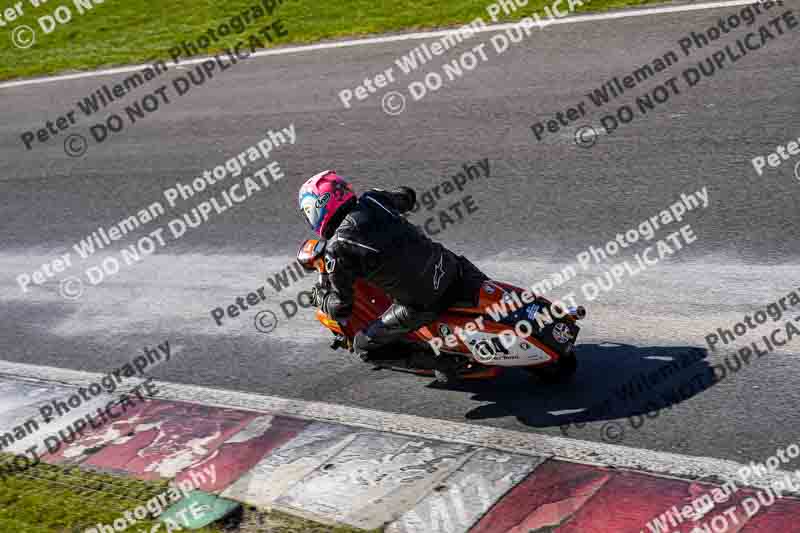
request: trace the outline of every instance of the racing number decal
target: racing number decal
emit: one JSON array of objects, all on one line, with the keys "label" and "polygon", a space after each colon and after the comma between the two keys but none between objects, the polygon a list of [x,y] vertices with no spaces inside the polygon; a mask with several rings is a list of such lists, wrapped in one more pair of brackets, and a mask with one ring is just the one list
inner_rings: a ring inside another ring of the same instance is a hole
[{"label": "racing number decal", "polygon": [[501,341],[499,337],[494,337],[489,340],[481,340],[475,344],[475,348],[481,356],[488,357],[494,356],[500,353],[508,355],[510,353]]},{"label": "racing number decal", "polygon": [[502,340],[498,337],[493,337],[491,340],[494,347],[497,352],[502,353],[507,355],[510,353],[506,348],[501,341]]},{"label": "racing number decal", "polygon": [[514,339],[514,344],[507,345],[503,343],[503,336],[486,332],[467,333],[467,344],[472,355],[479,361],[483,363],[489,363],[502,366],[523,366],[550,361],[551,357],[540,348],[523,340],[518,337]]}]

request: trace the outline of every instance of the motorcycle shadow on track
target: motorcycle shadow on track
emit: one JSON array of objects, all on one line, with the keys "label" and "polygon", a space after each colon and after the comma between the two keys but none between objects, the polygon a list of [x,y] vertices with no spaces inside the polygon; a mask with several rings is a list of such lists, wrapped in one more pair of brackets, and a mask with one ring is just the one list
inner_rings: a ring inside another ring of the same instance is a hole
[{"label": "motorcycle shadow on track", "polygon": [[651,413],[666,409],[698,394],[715,383],[714,370],[706,359],[708,354],[704,348],[686,346],[680,347],[644,347],[621,344],[602,343],[577,345],[578,371],[570,382],[558,385],[550,385],[532,380],[527,372],[517,369],[508,369],[495,380],[487,382],[465,380],[450,386],[430,385],[472,393],[472,400],[488,404],[478,406],[465,414],[466,419],[477,420],[514,416],[523,424],[535,427],[548,427],[616,419]]}]

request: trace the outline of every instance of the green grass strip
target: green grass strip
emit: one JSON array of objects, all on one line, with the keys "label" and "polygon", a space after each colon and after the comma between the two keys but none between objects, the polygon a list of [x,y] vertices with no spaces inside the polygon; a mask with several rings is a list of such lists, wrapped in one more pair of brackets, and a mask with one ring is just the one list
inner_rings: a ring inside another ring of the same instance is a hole
[{"label": "green grass strip", "polygon": [[[0,533],[83,533],[86,529],[102,524],[112,526],[114,520],[122,518],[125,511],[130,511],[167,490],[167,481],[151,482],[72,467],[40,463],[0,480]],[[198,533],[251,533],[262,531],[281,533],[364,533],[364,530],[343,526],[329,526],[275,511],[265,512],[246,505],[242,512],[220,523],[193,530]],[[138,522],[124,531],[130,533],[151,530],[159,521],[155,518]],[[0,469],[13,459],[13,455],[0,452]],[[162,523],[159,532],[166,531],[166,525]],[[380,533],[380,529],[366,533]]]},{"label": "green grass strip", "polygon": [[[79,16],[75,2],[101,0],[50,0],[34,8],[30,0],[7,0],[2,6],[12,6],[18,1],[22,2],[23,15],[0,27],[0,80],[147,62],[169,58],[168,50],[184,41],[194,41],[202,34],[252,7],[261,5],[259,0],[104,0]],[[212,54],[234,44],[247,34],[258,34],[259,29],[279,18],[289,34],[276,40],[274,44],[309,43],[332,38],[405,30],[450,26],[468,22],[480,16],[487,23],[492,22],[486,12],[487,0],[284,0],[271,17],[265,16],[248,25],[243,35],[230,34],[203,51],[200,55]],[[597,11],[649,3],[654,0],[584,0],[575,12]],[[67,6],[72,14],[70,21],[45,34],[37,21],[39,17],[51,15],[60,4]],[[29,49],[19,49],[12,44],[11,33],[18,25],[27,25],[36,32],[36,41]],[[552,5],[552,0],[530,0],[528,4],[501,20],[515,20],[536,13],[545,18],[543,7]],[[569,0],[559,3],[560,11],[568,10]],[[572,0],[576,6],[581,0]]]},{"label": "green grass strip", "polygon": [[[167,482],[150,482],[98,473],[77,468],[41,463],[0,480],[0,532],[51,533],[81,533],[87,528],[102,524],[110,525],[126,511],[130,511],[166,490]],[[127,529],[132,532],[137,532],[141,529],[151,529],[158,520],[145,520]],[[207,527],[196,531],[203,533],[222,533],[221,529]],[[11,456],[2,453],[0,463],[8,461]]]}]

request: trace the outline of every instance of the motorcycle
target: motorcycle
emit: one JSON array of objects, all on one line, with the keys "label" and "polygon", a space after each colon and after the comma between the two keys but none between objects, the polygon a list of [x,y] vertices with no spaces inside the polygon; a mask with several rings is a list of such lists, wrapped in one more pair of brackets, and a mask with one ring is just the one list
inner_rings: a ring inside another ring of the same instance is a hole
[{"label": "motorcycle", "polygon": [[[463,379],[484,379],[496,377],[507,367],[521,367],[545,383],[555,384],[568,381],[576,371],[575,341],[580,330],[577,321],[586,318],[586,310],[581,306],[564,310],[547,299],[506,283],[488,280],[481,285],[476,305],[450,307],[429,324],[407,334],[397,348],[397,357],[389,360],[369,360],[378,367],[435,377],[439,382],[450,383]],[[381,315],[392,303],[392,299],[379,288],[360,278],[354,288],[353,312],[345,324],[338,322],[320,310],[316,310],[316,319],[334,335],[332,349],[346,348],[351,350],[355,334]],[[326,240],[307,239],[297,253],[297,261],[307,272],[319,272],[319,283],[324,287],[330,287],[324,256]]]}]

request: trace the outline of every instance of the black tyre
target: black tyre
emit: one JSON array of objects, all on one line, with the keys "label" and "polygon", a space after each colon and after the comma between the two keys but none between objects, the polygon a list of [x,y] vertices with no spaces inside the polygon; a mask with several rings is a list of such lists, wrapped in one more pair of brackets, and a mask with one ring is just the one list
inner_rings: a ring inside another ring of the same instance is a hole
[{"label": "black tyre", "polygon": [[443,354],[434,360],[434,374],[437,382],[443,385],[451,385],[461,380],[460,371],[463,369],[464,361],[454,357]]},{"label": "black tyre", "polygon": [[435,369],[434,372],[435,378],[437,382],[443,385],[450,385],[455,383],[459,381],[459,377],[458,374],[450,370],[445,370]]},{"label": "black tyre", "polygon": [[577,368],[577,359],[573,350],[561,357],[557,363],[539,368],[526,369],[538,379],[547,384],[560,384],[570,381],[576,372]]}]

